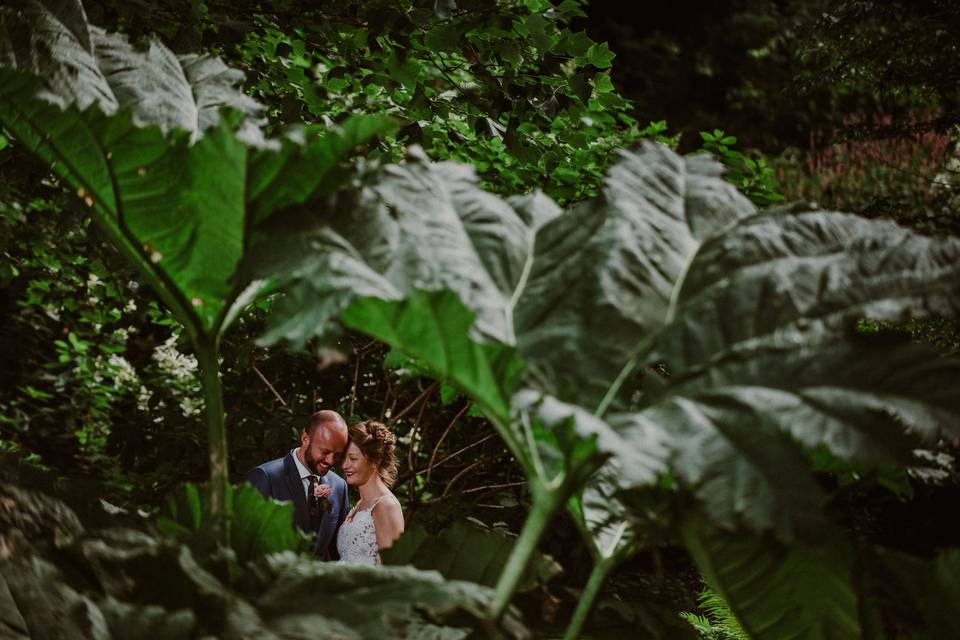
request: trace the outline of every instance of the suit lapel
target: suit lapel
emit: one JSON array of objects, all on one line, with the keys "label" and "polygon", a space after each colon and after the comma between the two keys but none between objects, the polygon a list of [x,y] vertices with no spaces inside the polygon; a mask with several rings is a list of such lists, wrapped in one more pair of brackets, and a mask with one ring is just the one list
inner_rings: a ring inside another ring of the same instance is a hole
[{"label": "suit lapel", "polygon": [[295,452],[289,452],[284,460],[284,474],[294,505],[294,520],[297,526],[305,531],[310,532],[308,507],[306,501],[302,480],[293,457]]}]

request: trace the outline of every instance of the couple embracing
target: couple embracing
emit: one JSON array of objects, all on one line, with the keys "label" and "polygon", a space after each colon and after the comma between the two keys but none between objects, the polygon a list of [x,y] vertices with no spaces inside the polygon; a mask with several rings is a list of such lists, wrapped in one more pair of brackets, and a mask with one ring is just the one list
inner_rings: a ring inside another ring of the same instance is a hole
[{"label": "couple embracing", "polygon": [[[312,415],[300,435],[300,446],[290,451],[285,457],[267,462],[251,470],[246,478],[263,496],[294,503],[293,525],[310,534],[315,534],[313,552],[322,559],[365,564],[380,564],[379,550],[390,546],[403,531],[404,522],[400,503],[390,490],[396,474],[395,437],[384,424],[374,421],[364,421],[349,427],[338,413],[324,409]],[[347,485],[357,487],[360,498],[356,505],[350,509]],[[341,462],[345,480],[331,469],[337,462]]]}]

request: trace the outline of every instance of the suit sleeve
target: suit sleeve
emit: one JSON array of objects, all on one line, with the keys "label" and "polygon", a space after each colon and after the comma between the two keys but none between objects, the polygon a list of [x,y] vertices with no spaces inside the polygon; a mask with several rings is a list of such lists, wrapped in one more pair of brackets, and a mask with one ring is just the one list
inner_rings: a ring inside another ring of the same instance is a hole
[{"label": "suit sleeve", "polygon": [[342,488],[339,499],[339,513],[334,536],[333,536],[328,548],[328,553],[330,558],[335,561],[340,559],[337,547],[337,537],[336,533],[345,520],[350,508],[349,501],[349,493],[347,485],[344,481],[341,486]]},{"label": "suit sleeve", "polygon": [[259,491],[263,497],[269,497],[270,495],[269,479],[265,471],[259,467],[256,467],[246,474],[246,481]]}]

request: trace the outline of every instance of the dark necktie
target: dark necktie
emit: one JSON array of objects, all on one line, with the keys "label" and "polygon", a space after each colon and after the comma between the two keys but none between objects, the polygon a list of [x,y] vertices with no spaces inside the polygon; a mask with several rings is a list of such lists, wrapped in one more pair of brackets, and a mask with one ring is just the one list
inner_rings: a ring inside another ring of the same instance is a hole
[{"label": "dark necktie", "polygon": [[307,499],[309,511],[310,525],[311,531],[316,531],[319,527],[322,514],[319,503],[319,499],[315,494],[315,490],[319,483],[319,478],[315,475],[309,475],[309,484],[307,492]]}]

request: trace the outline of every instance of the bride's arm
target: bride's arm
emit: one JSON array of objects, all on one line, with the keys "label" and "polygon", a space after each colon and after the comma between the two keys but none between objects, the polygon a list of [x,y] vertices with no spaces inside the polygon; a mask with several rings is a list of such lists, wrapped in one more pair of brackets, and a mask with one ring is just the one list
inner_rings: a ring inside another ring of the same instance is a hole
[{"label": "bride's arm", "polygon": [[375,525],[377,544],[379,549],[388,549],[404,530],[404,520],[399,502],[394,498],[382,501],[372,513]]}]

